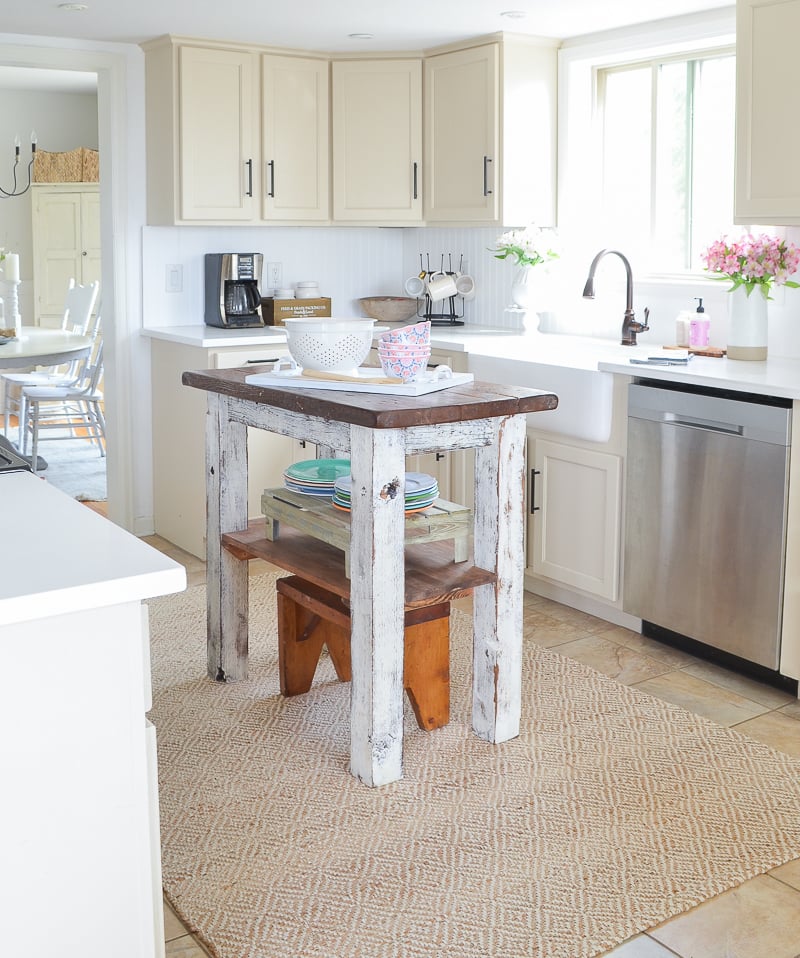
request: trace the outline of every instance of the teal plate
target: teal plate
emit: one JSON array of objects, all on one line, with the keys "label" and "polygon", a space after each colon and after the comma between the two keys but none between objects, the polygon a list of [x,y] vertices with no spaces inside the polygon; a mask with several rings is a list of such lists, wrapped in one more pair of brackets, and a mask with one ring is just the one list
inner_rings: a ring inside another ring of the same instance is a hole
[{"label": "teal plate", "polygon": [[333,483],[338,478],[349,474],[351,466],[349,459],[316,459],[297,462],[288,467],[284,474],[287,478],[310,483]]}]

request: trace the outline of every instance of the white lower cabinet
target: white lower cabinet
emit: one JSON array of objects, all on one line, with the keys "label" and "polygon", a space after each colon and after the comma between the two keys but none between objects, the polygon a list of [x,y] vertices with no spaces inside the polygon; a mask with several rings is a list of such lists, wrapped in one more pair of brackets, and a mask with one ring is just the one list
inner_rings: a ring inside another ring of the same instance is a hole
[{"label": "white lower cabinet", "polygon": [[617,602],[619,590],[623,460],[621,456],[528,435],[529,491],[527,535],[527,566],[530,573],[611,602]]},{"label": "white lower cabinet", "polygon": [[45,958],[55,953],[86,958],[162,958],[164,949],[155,735],[144,715],[149,708],[149,653],[140,602],[129,601],[0,626],[0,648],[18,676],[32,680],[7,683],[0,712],[4,735],[0,750],[4,784],[2,804],[5,827],[0,882],[3,904],[3,955]]},{"label": "white lower cabinet", "polygon": [[[205,434],[206,393],[182,385],[181,376],[185,370],[234,368],[259,360],[265,362],[289,355],[285,343],[252,347],[209,348],[152,340],[153,418],[154,527],[157,534],[199,558],[206,557]],[[283,485],[282,472],[292,461],[315,458],[314,448],[261,429],[248,429],[249,490],[248,501],[250,517],[261,517],[261,498],[264,488]]]}]

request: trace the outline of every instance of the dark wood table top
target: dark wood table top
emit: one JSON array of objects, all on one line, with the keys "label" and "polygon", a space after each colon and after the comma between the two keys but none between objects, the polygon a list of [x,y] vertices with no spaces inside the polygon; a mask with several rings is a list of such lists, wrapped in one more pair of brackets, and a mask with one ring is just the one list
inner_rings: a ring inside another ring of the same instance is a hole
[{"label": "dark wood table top", "polygon": [[321,389],[304,389],[293,386],[283,388],[248,385],[244,378],[255,373],[269,371],[271,366],[252,365],[235,369],[188,371],[183,373],[182,383],[188,386],[320,418],[378,429],[398,428],[499,417],[555,409],[559,403],[556,395],[542,390],[480,382],[457,386],[415,397]]}]

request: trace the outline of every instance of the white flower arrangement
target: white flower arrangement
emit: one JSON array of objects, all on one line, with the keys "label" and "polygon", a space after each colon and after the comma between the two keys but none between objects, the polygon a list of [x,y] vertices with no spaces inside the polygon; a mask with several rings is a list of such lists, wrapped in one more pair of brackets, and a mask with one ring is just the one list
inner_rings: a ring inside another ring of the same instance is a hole
[{"label": "white flower arrangement", "polygon": [[497,259],[504,260],[511,257],[518,266],[534,266],[552,259],[558,258],[558,253],[554,250],[556,234],[554,230],[547,228],[542,228],[531,225],[522,229],[507,231],[498,238],[495,248],[491,250]]}]

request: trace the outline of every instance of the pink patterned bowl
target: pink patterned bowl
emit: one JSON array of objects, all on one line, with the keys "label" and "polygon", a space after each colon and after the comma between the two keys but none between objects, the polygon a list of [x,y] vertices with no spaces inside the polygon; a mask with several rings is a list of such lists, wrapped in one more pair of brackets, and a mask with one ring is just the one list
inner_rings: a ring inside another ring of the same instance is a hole
[{"label": "pink patterned bowl", "polygon": [[427,366],[427,358],[420,357],[418,358],[396,359],[382,358],[381,361],[384,373],[388,376],[401,379],[405,382],[410,382],[417,378],[420,373],[424,372]]},{"label": "pink patterned bowl", "polygon": [[381,342],[386,343],[397,343],[419,345],[427,345],[430,341],[431,322],[429,320],[388,331],[381,336]]},{"label": "pink patterned bowl", "polygon": [[399,346],[394,348],[390,347],[378,347],[378,352],[379,356],[393,359],[428,358],[431,353],[431,346],[413,347],[401,347]]}]

